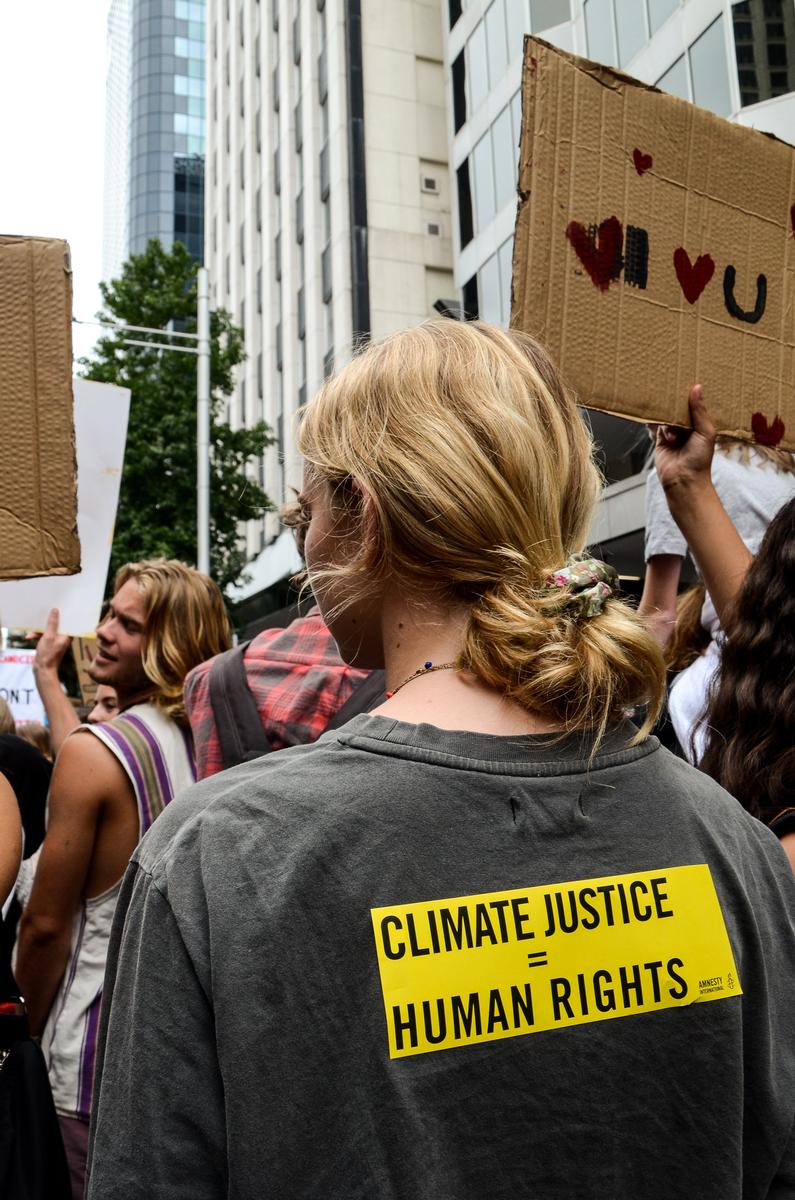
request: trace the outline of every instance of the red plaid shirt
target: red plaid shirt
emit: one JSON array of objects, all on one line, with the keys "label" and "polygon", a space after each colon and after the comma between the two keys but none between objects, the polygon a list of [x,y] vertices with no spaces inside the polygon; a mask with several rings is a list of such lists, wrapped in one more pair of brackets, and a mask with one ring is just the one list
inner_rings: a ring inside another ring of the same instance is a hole
[{"label": "red plaid shirt", "polygon": [[[369,673],[350,668],[340,659],[336,645],[316,607],[305,616],[297,618],[285,629],[267,629],[252,640],[243,655],[246,674],[266,732],[275,749],[311,742],[318,738],[334,715],[348,699],[354,686]],[[184,687],[185,705],[195,741],[198,779],[203,779],[224,769],[209,693],[209,673],[214,659],[195,667],[187,676]]]}]

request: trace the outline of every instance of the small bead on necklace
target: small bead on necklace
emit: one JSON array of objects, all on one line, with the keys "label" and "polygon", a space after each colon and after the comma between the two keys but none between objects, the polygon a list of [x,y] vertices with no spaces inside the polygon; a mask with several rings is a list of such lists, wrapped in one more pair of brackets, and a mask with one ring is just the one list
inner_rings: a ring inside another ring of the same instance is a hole
[{"label": "small bead on necklace", "polygon": [[457,669],[457,663],[451,662],[435,665],[430,661],[426,661],[422,666],[405,679],[396,687],[392,690],[386,692],[386,699],[389,700],[401,689],[416,678],[438,671]]}]

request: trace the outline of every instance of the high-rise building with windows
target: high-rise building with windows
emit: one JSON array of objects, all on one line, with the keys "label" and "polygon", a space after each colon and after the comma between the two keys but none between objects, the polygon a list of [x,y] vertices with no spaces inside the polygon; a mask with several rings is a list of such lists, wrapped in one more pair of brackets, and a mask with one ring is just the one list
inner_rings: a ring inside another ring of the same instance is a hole
[{"label": "high-rise building with windows", "polygon": [[[348,359],[360,338],[377,338],[433,315],[435,305],[454,305],[441,14],[436,0],[208,0],[208,104],[206,214],[206,257],[214,303],[229,310],[244,330],[247,359],[240,369],[228,416],[233,426],[266,419],[277,439],[261,463],[263,487],[278,506],[300,486],[301,467],[294,443],[295,410],[320,386],[325,375]],[[293,540],[273,514],[247,527],[252,579],[243,597],[271,586],[295,568]]]},{"label": "high-rise building with windows", "polygon": [[103,273],[106,279],[114,277],[129,254],[143,252],[150,237],[158,237],[167,248],[176,240],[183,242],[198,261],[203,257],[204,184],[205,62],[205,0],[113,0],[108,19],[109,52],[106,97],[106,169]]},{"label": "high-rise building with windows", "polygon": [[[513,227],[516,213],[516,150],[519,136],[522,35],[533,32],[561,48],[604,63],[733,120],[795,142],[795,0],[573,0],[444,0],[444,59],[447,82],[449,155],[453,192],[454,275],[457,295],[468,314],[507,324],[509,316]],[[592,536],[626,575],[638,575],[643,561],[644,470],[650,444],[643,426],[594,412],[590,418],[602,451],[608,484]]]}]

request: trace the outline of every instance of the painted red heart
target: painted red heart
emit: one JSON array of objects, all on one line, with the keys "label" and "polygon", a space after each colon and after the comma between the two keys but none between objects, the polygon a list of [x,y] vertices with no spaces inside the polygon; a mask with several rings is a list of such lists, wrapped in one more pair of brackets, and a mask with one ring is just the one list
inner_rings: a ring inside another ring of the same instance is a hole
[{"label": "painted red heart", "polygon": [[617,277],[620,269],[620,259],[623,237],[622,226],[616,217],[612,216],[599,224],[595,240],[581,223],[572,220],[567,227],[566,234],[582,264],[593,282],[600,290],[606,291],[609,287],[611,280]]},{"label": "painted red heart", "polygon": [[633,151],[633,159],[636,171],[639,175],[643,175],[646,171],[650,169],[653,164],[653,160],[652,155],[643,153],[637,147]]},{"label": "painted red heart", "polygon": [[675,250],[673,258],[676,274],[685,298],[691,304],[695,303],[713,276],[715,265],[713,259],[709,254],[701,255],[692,264],[687,252],[681,247]]},{"label": "painted red heart", "polygon": [[751,426],[756,442],[762,445],[775,446],[779,444],[784,435],[785,425],[780,416],[776,416],[770,424],[761,412],[755,412],[752,416]]}]

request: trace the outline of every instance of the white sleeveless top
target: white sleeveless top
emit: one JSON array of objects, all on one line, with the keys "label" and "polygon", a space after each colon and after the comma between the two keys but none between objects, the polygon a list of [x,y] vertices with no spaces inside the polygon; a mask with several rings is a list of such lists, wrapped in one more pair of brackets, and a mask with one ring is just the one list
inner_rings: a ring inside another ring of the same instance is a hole
[{"label": "white sleeveless top", "polygon": [[[98,896],[82,900],[74,918],[69,961],[42,1037],[56,1109],[60,1114],[89,1120],[97,1034],[108,942],[121,880],[111,888]],[[138,704],[102,725],[82,727],[70,736],[86,732],[94,733],[114,753],[128,775],[135,795],[139,817],[139,838],[143,835],[165,806],[196,779],[195,764],[190,734],[150,704]]]}]

